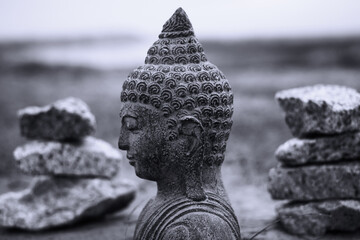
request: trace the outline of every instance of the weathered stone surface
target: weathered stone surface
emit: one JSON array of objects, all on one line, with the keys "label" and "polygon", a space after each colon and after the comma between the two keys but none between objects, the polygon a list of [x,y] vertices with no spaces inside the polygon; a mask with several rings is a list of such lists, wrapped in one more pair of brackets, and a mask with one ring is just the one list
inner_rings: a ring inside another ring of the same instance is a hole
[{"label": "weathered stone surface", "polygon": [[14,154],[15,159],[18,166],[23,172],[35,175],[72,175],[90,177],[104,177],[111,178],[119,171],[121,156],[118,151],[105,141],[91,137],[85,137],[82,141],[75,143],[67,143],[40,141],[35,140],[28,143],[15,149]]},{"label": "weathered stone surface", "polygon": [[89,107],[80,99],[70,97],[65,99],[59,100],[52,104],[42,107],[34,107],[36,106],[28,107],[18,111],[18,115],[20,122],[20,128],[22,136],[32,139],[61,140],[76,139],[80,139],[85,136],[92,134],[95,130],[95,124],[96,124],[94,115],[90,112]]},{"label": "weathered stone surface", "polygon": [[125,180],[84,179],[45,177],[37,177],[30,188],[19,192],[10,192],[0,196],[0,225],[6,227],[11,227],[32,230],[40,230],[53,227],[70,224],[80,220],[98,217],[108,213],[113,213],[124,208],[134,199],[135,193],[135,189],[133,185]]},{"label": "weathered stone surface", "polygon": [[293,135],[297,137],[310,137],[322,135],[331,135],[360,130],[360,95],[356,90],[345,87],[333,85],[316,85],[312,86],[292,89],[278,92],[275,97],[284,111],[286,116],[285,119]]},{"label": "weathered stone surface", "polygon": [[195,35],[192,25],[183,9],[179,8],[164,25],[157,41],[151,46],[145,59],[145,65],[133,70],[123,85],[121,96],[120,126],[119,148],[127,151],[127,156],[138,177],[157,182],[158,189],[155,201],[150,200],[141,213],[136,228],[134,239],[138,240],[157,239],[237,239],[241,239],[239,223],[230,204],[221,177],[220,170],[232,124],[233,96],[229,82],[221,71],[213,64],[208,61],[203,49]]},{"label": "weathered stone surface", "polygon": [[290,203],[280,207],[277,210],[281,223],[287,231],[294,234],[303,235],[322,235],[329,231],[353,231],[360,228],[360,201],[356,200],[329,200],[325,201],[304,203]]},{"label": "weathered stone surface", "polygon": [[286,165],[301,165],[309,163],[318,163],[333,162],[347,160],[355,160],[360,159],[360,133],[350,133],[331,137],[324,137],[312,139],[301,139],[295,138],[288,141],[281,145],[276,151],[275,155],[279,161]]},{"label": "weathered stone surface", "polygon": [[272,168],[269,173],[269,178],[268,189],[271,195],[275,199],[304,200],[314,200],[348,198],[360,198],[360,163],[355,162],[351,163],[347,163],[327,165],[320,165],[288,168],[282,167]]}]

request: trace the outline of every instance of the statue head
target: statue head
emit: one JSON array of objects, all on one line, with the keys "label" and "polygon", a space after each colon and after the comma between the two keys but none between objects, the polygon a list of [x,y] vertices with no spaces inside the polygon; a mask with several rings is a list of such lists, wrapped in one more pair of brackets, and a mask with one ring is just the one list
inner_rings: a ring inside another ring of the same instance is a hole
[{"label": "statue head", "polygon": [[123,85],[121,96],[122,108],[120,114],[122,126],[119,141],[119,148],[127,151],[127,156],[130,162],[135,168],[136,173],[139,177],[154,181],[158,181],[172,175],[183,175],[188,197],[199,200],[203,198],[203,194],[201,190],[201,176],[203,168],[219,167],[223,163],[226,144],[232,124],[233,102],[233,97],[229,83],[223,73],[213,64],[208,61],[201,45],[195,36],[192,26],[185,12],[180,7],[165,24],[159,38],[148,50],[144,65],[132,71]]}]

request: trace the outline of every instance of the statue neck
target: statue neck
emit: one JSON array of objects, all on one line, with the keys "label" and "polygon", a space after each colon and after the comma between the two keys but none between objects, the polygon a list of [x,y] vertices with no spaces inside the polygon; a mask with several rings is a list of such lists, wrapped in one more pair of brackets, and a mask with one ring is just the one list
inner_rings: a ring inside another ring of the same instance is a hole
[{"label": "statue neck", "polygon": [[[160,202],[175,198],[182,197],[186,197],[186,190],[185,181],[184,177],[187,177],[186,173],[184,174],[173,174],[169,173],[165,178],[157,181],[157,186],[158,190],[156,195],[155,200]],[[204,165],[202,171],[202,187],[205,192],[209,192],[217,195],[227,201],[228,199],[221,177],[221,166],[210,166]]]},{"label": "statue neck", "polygon": [[157,182],[157,194],[155,198],[156,201],[165,201],[171,198],[175,198],[183,196],[186,196],[185,185],[184,181],[180,177],[174,176],[167,176],[167,177],[158,181]]},{"label": "statue neck", "polygon": [[203,173],[202,177],[203,187],[204,191],[209,192],[210,192],[217,195],[222,198],[228,202],[229,202],[229,200],[225,189],[223,183],[221,175],[221,166],[212,166],[204,165],[203,168]]}]

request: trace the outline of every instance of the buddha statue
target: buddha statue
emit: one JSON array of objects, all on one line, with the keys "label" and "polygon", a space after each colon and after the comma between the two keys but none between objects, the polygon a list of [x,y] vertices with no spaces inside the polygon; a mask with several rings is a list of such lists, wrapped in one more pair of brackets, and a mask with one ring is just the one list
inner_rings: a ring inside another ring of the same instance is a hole
[{"label": "buddha statue", "polygon": [[165,24],[159,38],[148,50],[144,65],[132,71],[123,85],[121,96],[122,107],[120,113],[121,127],[118,145],[120,149],[126,150],[129,163],[133,166],[138,177],[156,182],[158,191],[155,197],[149,201],[140,214],[135,231],[134,240],[188,239],[241,239],[239,225],[226,193],[221,177],[221,166],[224,160],[224,153],[232,124],[233,104],[233,97],[228,80],[218,68],[207,60],[202,47],[195,36],[192,25],[183,9],[179,8]]}]

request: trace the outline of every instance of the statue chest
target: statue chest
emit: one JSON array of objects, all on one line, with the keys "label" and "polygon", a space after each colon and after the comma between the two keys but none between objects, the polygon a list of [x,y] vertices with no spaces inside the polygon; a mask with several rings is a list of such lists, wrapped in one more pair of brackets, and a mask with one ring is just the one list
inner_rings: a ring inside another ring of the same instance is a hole
[{"label": "statue chest", "polygon": [[157,240],[173,238],[186,239],[241,239],[240,234],[240,229],[236,218],[230,205],[215,196],[209,196],[205,201],[198,202],[190,200],[184,197],[182,198],[172,199],[161,204],[155,204],[153,200],[150,200],[143,210],[140,216],[136,227],[134,240]]}]

